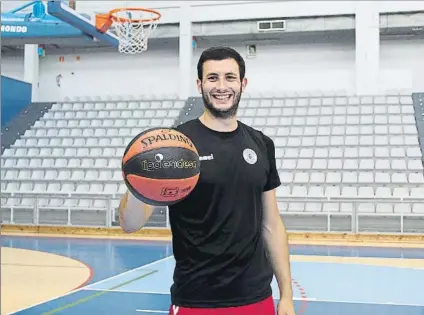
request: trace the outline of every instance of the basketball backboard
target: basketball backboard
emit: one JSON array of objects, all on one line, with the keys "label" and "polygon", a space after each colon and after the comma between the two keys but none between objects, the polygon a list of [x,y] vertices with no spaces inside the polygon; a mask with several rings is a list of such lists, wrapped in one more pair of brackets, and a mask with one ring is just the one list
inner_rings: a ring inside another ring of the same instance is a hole
[{"label": "basketball backboard", "polygon": [[54,0],[56,1],[44,1],[36,0],[34,1],[7,1],[1,3],[2,10],[1,17],[2,22],[1,29],[2,45],[43,44],[61,44],[68,43],[76,46],[85,45],[90,42],[96,45],[96,43],[109,45],[113,47],[118,47],[119,43],[118,36],[110,31],[102,33],[97,31],[95,24],[95,19],[84,13],[79,13],[71,7],[76,7],[74,1]]},{"label": "basketball backboard", "polygon": [[95,22],[82,15],[75,10],[70,7],[69,4],[62,1],[54,0],[56,1],[48,1],[47,6],[47,10],[49,14],[65,22],[74,27],[80,29],[84,33],[94,38],[95,39],[103,41],[115,47],[118,47],[119,41],[118,37],[113,33],[109,31],[103,33],[98,31],[95,26]]},{"label": "basketball backboard", "polygon": [[2,3],[2,9],[6,9],[1,15],[2,22],[1,33],[6,45],[39,44],[55,44],[61,46],[102,46],[106,45],[116,48],[119,52],[129,54],[139,53],[147,50],[147,45],[150,35],[154,31],[161,16],[159,12],[147,8],[131,7],[112,8],[101,13],[79,12],[75,1],[63,0],[54,0],[48,1],[36,0],[31,2],[13,1],[17,6],[13,8],[10,4],[7,9]]}]

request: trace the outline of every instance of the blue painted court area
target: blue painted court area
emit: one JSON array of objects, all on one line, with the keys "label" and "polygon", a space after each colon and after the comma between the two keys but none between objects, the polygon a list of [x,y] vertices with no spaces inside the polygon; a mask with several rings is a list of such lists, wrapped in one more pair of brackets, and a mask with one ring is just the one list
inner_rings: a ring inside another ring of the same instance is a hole
[{"label": "blue painted court area", "polygon": [[[118,314],[123,315],[136,314],[140,315],[167,314],[170,303],[169,288],[171,284],[174,264],[171,243],[122,240],[28,237],[18,237],[2,236],[2,246],[30,249],[53,253],[76,259],[90,266],[93,272],[92,280],[83,288],[39,305],[14,313],[21,315],[82,314]],[[292,273],[297,285],[293,285],[297,315],[424,315],[424,270],[420,269],[340,263],[292,261]],[[291,245],[291,255],[320,256],[394,258],[411,259],[424,259],[424,249],[412,249],[357,247]],[[278,302],[278,288],[274,280],[273,287],[275,302]]]}]

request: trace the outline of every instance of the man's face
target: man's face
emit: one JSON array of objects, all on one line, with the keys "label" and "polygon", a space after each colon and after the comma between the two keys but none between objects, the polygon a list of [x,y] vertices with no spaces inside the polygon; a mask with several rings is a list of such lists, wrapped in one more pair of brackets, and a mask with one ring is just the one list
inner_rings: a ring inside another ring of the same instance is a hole
[{"label": "man's face", "polygon": [[240,80],[239,68],[237,62],[232,59],[218,60],[209,60],[203,64],[203,81],[197,80],[198,92],[202,94],[205,106],[212,115],[218,118],[230,118],[236,115],[241,95],[247,83],[247,79]]}]

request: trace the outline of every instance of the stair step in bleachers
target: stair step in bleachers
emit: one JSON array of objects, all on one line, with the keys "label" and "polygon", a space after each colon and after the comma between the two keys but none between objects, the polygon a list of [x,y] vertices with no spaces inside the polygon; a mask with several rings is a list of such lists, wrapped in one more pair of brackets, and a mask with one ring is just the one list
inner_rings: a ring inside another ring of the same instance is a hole
[{"label": "stair step in bleachers", "polygon": [[[412,95],[414,111],[417,128],[419,145],[423,156],[424,156],[424,93],[415,93]],[[423,164],[424,162],[424,157],[423,159]]]}]

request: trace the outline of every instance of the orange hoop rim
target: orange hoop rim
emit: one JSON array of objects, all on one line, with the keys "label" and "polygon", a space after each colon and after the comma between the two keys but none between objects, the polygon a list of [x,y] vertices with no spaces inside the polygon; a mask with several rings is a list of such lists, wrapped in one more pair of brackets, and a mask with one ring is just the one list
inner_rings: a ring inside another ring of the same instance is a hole
[{"label": "orange hoop rim", "polygon": [[[119,23],[127,22],[134,23],[145,23],[158,21],[161,17],[161,14],[157,11],[152,9],[142,8],[128,7],[130,8],[118,8],[114,9],[109,12],[109,16],[114,22]],[[132,19],[119,17],[115,16],[115,14],[123,11],[142,11],[155,14],[157,16],[156,17],[148,19]]]}]

